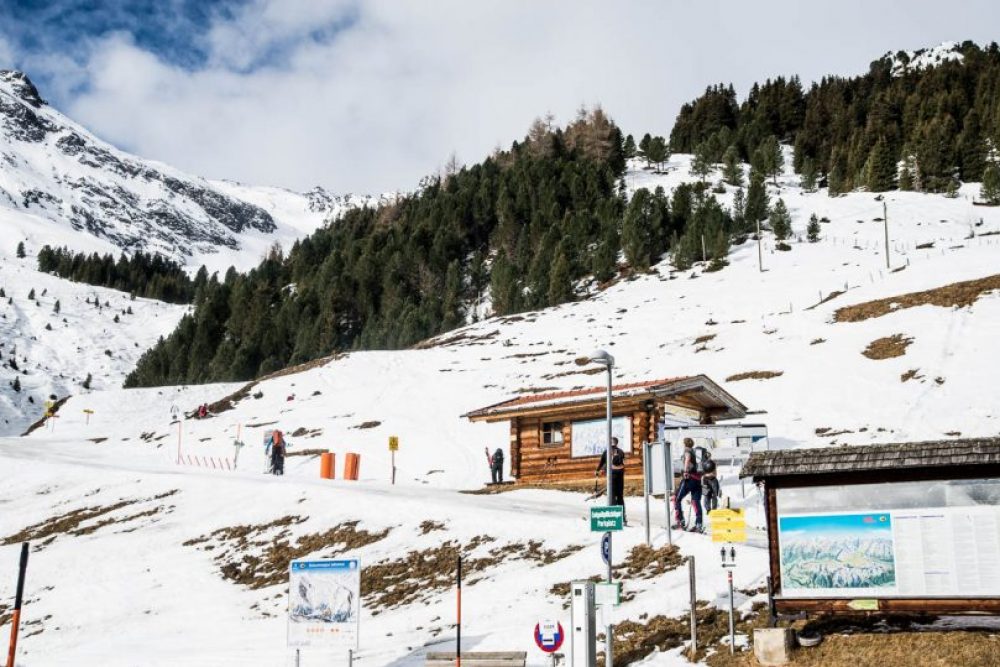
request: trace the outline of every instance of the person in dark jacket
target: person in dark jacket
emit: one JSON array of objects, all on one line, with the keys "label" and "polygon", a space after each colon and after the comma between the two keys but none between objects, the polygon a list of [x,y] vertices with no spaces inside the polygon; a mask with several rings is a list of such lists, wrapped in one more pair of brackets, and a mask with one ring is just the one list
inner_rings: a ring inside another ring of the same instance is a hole
[{"label": "person in dark jacket", "polygon": [[717,475],[717,466],[715,461],[711,457],[710,451],[707,448],[704,453],[704,459],[702,465],[702,477],[701,481],[704,510],[706,514],[711,511],[718,508],[718,504],[720,496],[720,486]]},{"label": "person in dark jacket", "polygon": [[698,470],[698,464],[694,448],[694,441],[690,438],[684,438],[684,449],[681,460],[682,480],[675,496],[674,506],[675,518],[674,529],[686,529],[683,518],[682,501],[689,493],[696,518],[696,522],[693,531],[701,532],[703,528],[701,500],[701,475]]},{"label": "person in dark jacket", "polygon": [[[625,455],[624,451],[618,447],[618,438],[614,437],[612,441],[611,464],[611,490],[612,496],[609,500],[609,505],[618,505],[622,507],[623,511],[623,523],[627,526],[627,516],[625,513],[625,505],[623,496],[624,490]],[[607,454],[601,456],[595,477],[600,475],[602,471],[605,471],[607,466]]]},{"label": "person in dark jacket", "polygon": [[504,456],[501,448],[497,448],[490,459],[490,465],[493,484],[498,484],[503,482],[503,468]]}]

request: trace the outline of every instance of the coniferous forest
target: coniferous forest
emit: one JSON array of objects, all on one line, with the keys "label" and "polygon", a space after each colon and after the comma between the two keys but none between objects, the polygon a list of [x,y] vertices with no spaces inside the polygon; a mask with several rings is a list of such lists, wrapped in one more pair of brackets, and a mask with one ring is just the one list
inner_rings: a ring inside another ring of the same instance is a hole
[{"label": "coniferous forest", "polygon": [[[794,147],[794,169],[805,178],[817,178],[820,185],[829,185],[831,195],[862,187],[878,192],[895,188],[945,193],[962,181],[981,181],[993,151],[1000,147],[1000,51],[995,42],[983,49],[968,41],[960,45],[961,61],[945,61],[933,67],[892,74],[893,59],[887,56],[872,63],[867,74],[855,78],[826,77],[805,91],[798,77],[778,78],[754,85],[741,105],[732,86],[711,85],[702,96],[681,108],[669,140],[674,151],[706,154],[712,162],[720,162],[730,146],[742,160],[754,163],[758,148],[771,136]],[[895,55],[896,61],[906,63],[908,56],[903,52]]]},{"label": "coniferous forest", "polygon": [[[995,151],[1000,142],[1000,51],[995,43],[984,49],[966,41],[960,48],[963,60],[894,73],[890,56],[873,62],[867,74],[855,78],[827,77],[805,90],[796,76],[755,84],[741,105],[732,86],[715,85],[679,111],[669,141],[647,134],[638,142],[623,134],[602,110],[583,111],[566,128],[554,128],[550,120],[536,120],[523,140],[471,167],[453,167],[426,182],[420,191],[377,209],[354,209],[293,246],[286,256],[277,248],[257,268],[245,275],[231,269],[224,277],[200,275],[195,281],[192,313],[183,318],[175,331],[143,356],[125,386],[244,380],[343,350],[402,348],[473,320],[487,294],[489,313],[505,315],[571,301],[586,281],[606,282],[626,271],[645,271],[670,251],[675,268],[684,269],[701,259],[710,271],[724,267],[731,243],[743,241],[759,221],[767,221],[779,239],[790,235],[785,202],[769,198],[767,186],[785,167],[781,144],[794,146],[794,165],[805,188],[828,187],[831,195],[862,187],[874,192],[897,188],[936,192],[953,192],[960,180],[993,183],[985,199],[1000,201]],[[650,170],[663,166],[672,151],[693,153],[692,173],[700,179],[669,192],[640,189],[627,199],[622,178],[627,158],[642,157]],[[737,188],[732,209],[724,209],[712,195],[727,186]],[[708,181],[720,166],[723,184]],[[746,180],[740,163],[751,163]]]},{"label": "coniferous forest", "polygon": [[191,279],[180,264],[156,254],[137,252],[130,257],[121,255],[117,261],[109,254],[102,256],[96,254],[74,253],[67,248],[52,248],[46,245],[39,252],[37,258],[38,270],[77,282],[129,292],[136,296],[180,304],[191,303],[197,288],[207,281],[207,271],[202,267],[195,279]]}]

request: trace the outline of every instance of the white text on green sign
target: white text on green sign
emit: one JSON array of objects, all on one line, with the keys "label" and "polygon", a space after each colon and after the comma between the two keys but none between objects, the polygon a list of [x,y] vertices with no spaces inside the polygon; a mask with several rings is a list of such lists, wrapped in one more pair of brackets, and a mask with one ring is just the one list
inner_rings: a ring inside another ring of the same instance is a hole
[{"label": "white text on green sign", "polygon": [[602,507],[592,507],[590,515],[591,519],[591,532],[620,531],[623,529],[624,517],[623,507],[619,506],[604,506]]}]

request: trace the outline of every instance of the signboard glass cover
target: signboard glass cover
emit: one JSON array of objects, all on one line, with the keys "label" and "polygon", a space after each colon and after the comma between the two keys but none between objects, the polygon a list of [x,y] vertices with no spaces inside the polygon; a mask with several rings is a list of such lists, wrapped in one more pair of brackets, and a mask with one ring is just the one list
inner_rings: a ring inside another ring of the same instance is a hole
[{"label": "signboard glass cover", "polygon": [[802,598],[861,597],[987,597],[1000,595],[1000,506],[1000,480],[957,480],[937,482],[910,482],[778,490],[778,531],[782,597]]},{"label": "signboard glass cover", "polygon": [[290,565],[288,631],[288,647],[357,648],[360,613],[360,567],[358,559],[344,560],[328,560],[292,561]]},{"label": "signboard glass cover", "polygon": [[[605,452],[607,444],[607,419],[595,419],[597,420],[577,421],[572,422],[571,440],[572,444],[572,457],[586,457],[600,455]],[[612,436],[618,438],[620,448],[626,453],[630,453],[632,449],[632,427],[630,417],[624,416],[612,418]]]}]

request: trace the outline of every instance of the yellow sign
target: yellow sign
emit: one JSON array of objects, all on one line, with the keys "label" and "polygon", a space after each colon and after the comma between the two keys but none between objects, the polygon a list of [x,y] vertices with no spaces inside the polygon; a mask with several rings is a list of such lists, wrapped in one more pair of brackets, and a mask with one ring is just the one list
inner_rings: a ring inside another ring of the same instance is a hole
[{"label": "yellow sign", "polygon": [[878,599],[857,599],[855,600],[851,600],[847,606],[853,610],[864,611],[879,611]]},{"label": "yellow sign", "polygon": [[94,411],[90,409],[84,409],[83,412],[89,415],[94,413]]},{"label": "yellow sign", "polygon": [[721,542],[744,543],[747,541],[747,535],[745,530],[718,530],[713,527],[711,530],[712,542]]},{"label": "yellow sign", "polygon": [[746,527],[745,514],[743,509],[734,510],[730,509],[717,509],[709,512],[709,519],[712,538],[713,542],[746,542]]},{"label": "yellow sign", "polygon": [[389,436],[389,451],[398,451],[399,447],[399,440],[397,436]]}]

